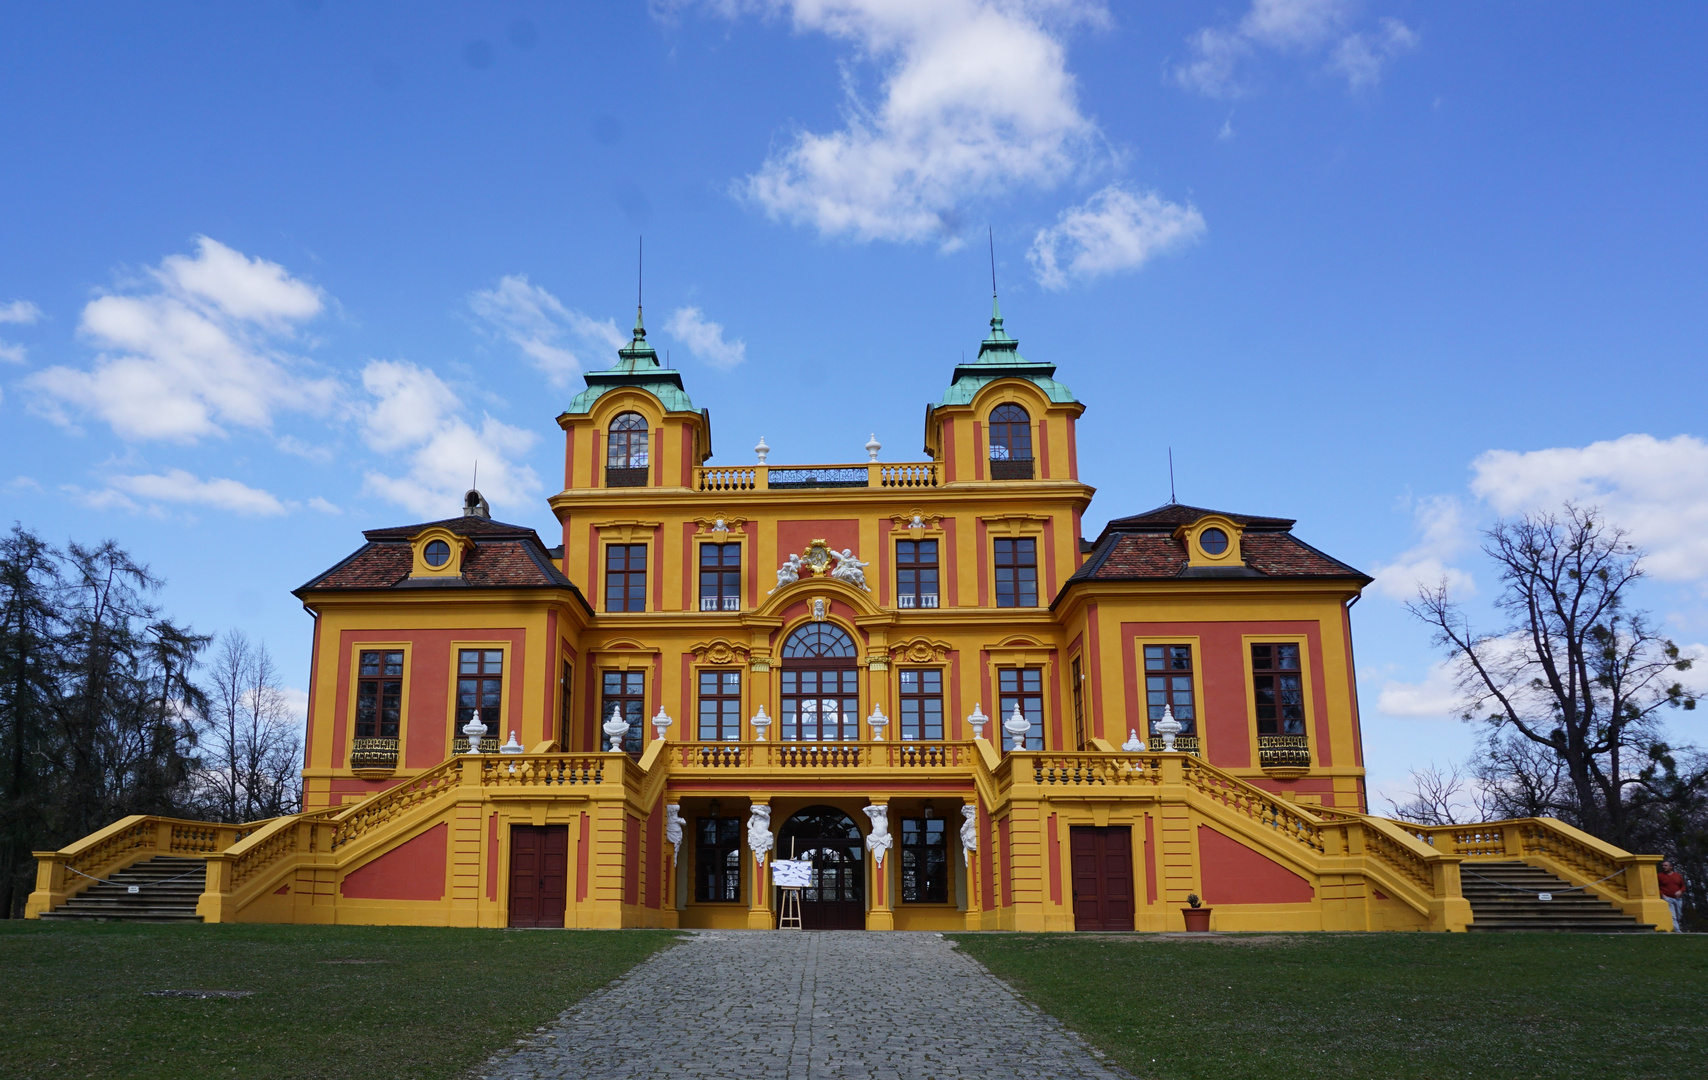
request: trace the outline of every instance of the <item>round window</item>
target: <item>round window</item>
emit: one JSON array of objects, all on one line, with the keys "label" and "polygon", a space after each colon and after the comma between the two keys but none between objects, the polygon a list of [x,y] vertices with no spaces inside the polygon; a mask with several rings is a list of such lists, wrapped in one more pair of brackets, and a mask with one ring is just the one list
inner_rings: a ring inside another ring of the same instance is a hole
[{"label": "round window", "polygon": [[448,544],[442,540],[433,540],[426,545],[423,553],[425,562],[430,566],[436,568],[444,566],[449,560],[451,552]]},{"label": "round window", "polygon": [[1199,535],[1198,541],[1202,550],[1207,554],[1213,557],[1222,555],[1228,549],[1229,541],[1227,534],[1221,529],[1212,527],[1204,530]]}]

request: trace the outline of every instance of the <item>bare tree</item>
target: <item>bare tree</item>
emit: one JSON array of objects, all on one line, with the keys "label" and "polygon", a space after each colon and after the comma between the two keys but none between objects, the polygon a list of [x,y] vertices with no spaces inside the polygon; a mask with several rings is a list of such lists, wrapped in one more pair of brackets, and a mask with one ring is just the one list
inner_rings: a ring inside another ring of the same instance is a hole
[{"label": "bare tree", "polygon": [[1456,767],[1449,765],[1445,773],[1432,762],[1428,767],[1411,771],[1411,785],[1404,803],[1389,800],[1390,816],[1405,821],[1426,825],[1455,825],[1487,819],[1487,798],[1483,787],[1473,779],[1464,778]]},{"label": "bare tree", "polygon": [[1522,783],[1510,793],[1525,803],[1544,796],[1578,826],[1616,842],[1623,840],[1630,824],[1630,789],[1641,783],[1638,773],[1647,762],[1647,748],[1659,737],[1655,714],[1664,706],[1694,707],[1695,699],[1674,676],[1691,665],[1673,642],[1655,634],[1645,613],[1626,610],[1627,592],[1642,575],[1639,552],[1627,541],[1625,532],[1602,521],[1595,510],[1566,505],[1563,515],[1536,514],[1498,523],[1486,533],[1485,553],[1498,564],[1503,588],[1496,604],[1508,623],[1494,633],[1475,631],[1444,585],[1424,589],[1408,610],[1434,628],[1436,641],[1458,661],[1468,720],[1481,717],[1496,735],[1511,732],[1556,758],[1566,780],[1556,801],[1547,787],[1545,769],[1537,774],[1535,792]]},{"label": "bare tree", "polygon": [[302,746],[272,659],[264,644],[252,644],[242,632],[233,630],[221,635],[209,669],[208,704],[201,721],[202,756],[199,784],[207,812],[224,821],[248,821],[294,812],[300,802],[300,780],[298,776]]}]

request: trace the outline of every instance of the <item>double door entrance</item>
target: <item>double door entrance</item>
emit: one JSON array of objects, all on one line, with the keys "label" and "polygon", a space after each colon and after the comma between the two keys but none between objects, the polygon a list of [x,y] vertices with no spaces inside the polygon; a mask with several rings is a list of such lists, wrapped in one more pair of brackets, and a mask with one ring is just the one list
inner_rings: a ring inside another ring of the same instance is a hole
[{"label": "double door entrance", "polygon": [[[800,890],[802,927],[808,930],[865,929],[865,871],[863,835],[850,817],[831,807],[817,805],[792,816],[779,833],[773,857],[808,861],[812,864],[811,885]],[[776,910],[781,910],[782,890],[776,891]]]},{"label": "double door entrance", "polygon": [[509,926],[564,928],[567,885],[568,825],[529,826],[515,825],[511,827],[510,887],[509,892]]},{"label": "double door entrance", "polygon": [[1073,907],[1076,929],[1082,931],[1130,931],[1134,929],[1133,877],[1130,828],[1072,826],[1070,832]]}]

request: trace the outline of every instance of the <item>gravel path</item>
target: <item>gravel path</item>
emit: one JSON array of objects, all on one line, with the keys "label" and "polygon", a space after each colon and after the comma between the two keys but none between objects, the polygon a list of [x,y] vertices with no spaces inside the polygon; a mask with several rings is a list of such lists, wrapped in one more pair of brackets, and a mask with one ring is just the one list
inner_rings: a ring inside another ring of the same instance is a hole
[{"label": "gravel path", "polygon": [[475,1071],[485,1080],[666,1080],[960,1080],[1130,1080],[1130,1074],[1106,1063],[1060,1023],[1023,1001],[984,968],[936,933],[699,931],[568,1010],[551,1026]]}]

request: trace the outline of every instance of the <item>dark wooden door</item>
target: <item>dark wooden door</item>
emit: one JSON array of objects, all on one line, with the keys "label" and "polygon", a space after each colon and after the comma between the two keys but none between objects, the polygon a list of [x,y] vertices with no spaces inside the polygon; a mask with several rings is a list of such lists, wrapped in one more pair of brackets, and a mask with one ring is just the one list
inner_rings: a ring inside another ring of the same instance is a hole
[{"label": "dark wooden door", "polygon": [[1075,827],[1070,829],[1073,906],[1076,930],[1131,931],[1134,927],[1131,844],[1130,828],[1124,827]]},{"label": "dark wooden door", "polygon": [[568,853],[568,825],[527,826],[517,825],[511,829],[511,860],[509,906],[509,925],[513,927],[564,927],[565,918]]},{"label": "dark wooden door", "polygon": [[[792,816],[780,831],[774,857],[807,860],[812,864],[811,885],[800,890],[802,924],[805,930],[864,929],[866,906],[864,887],[866,874],[862,833],[851,818],[834,807],[815,805]],[[779,905],[781,890],[776,890]]]}]

